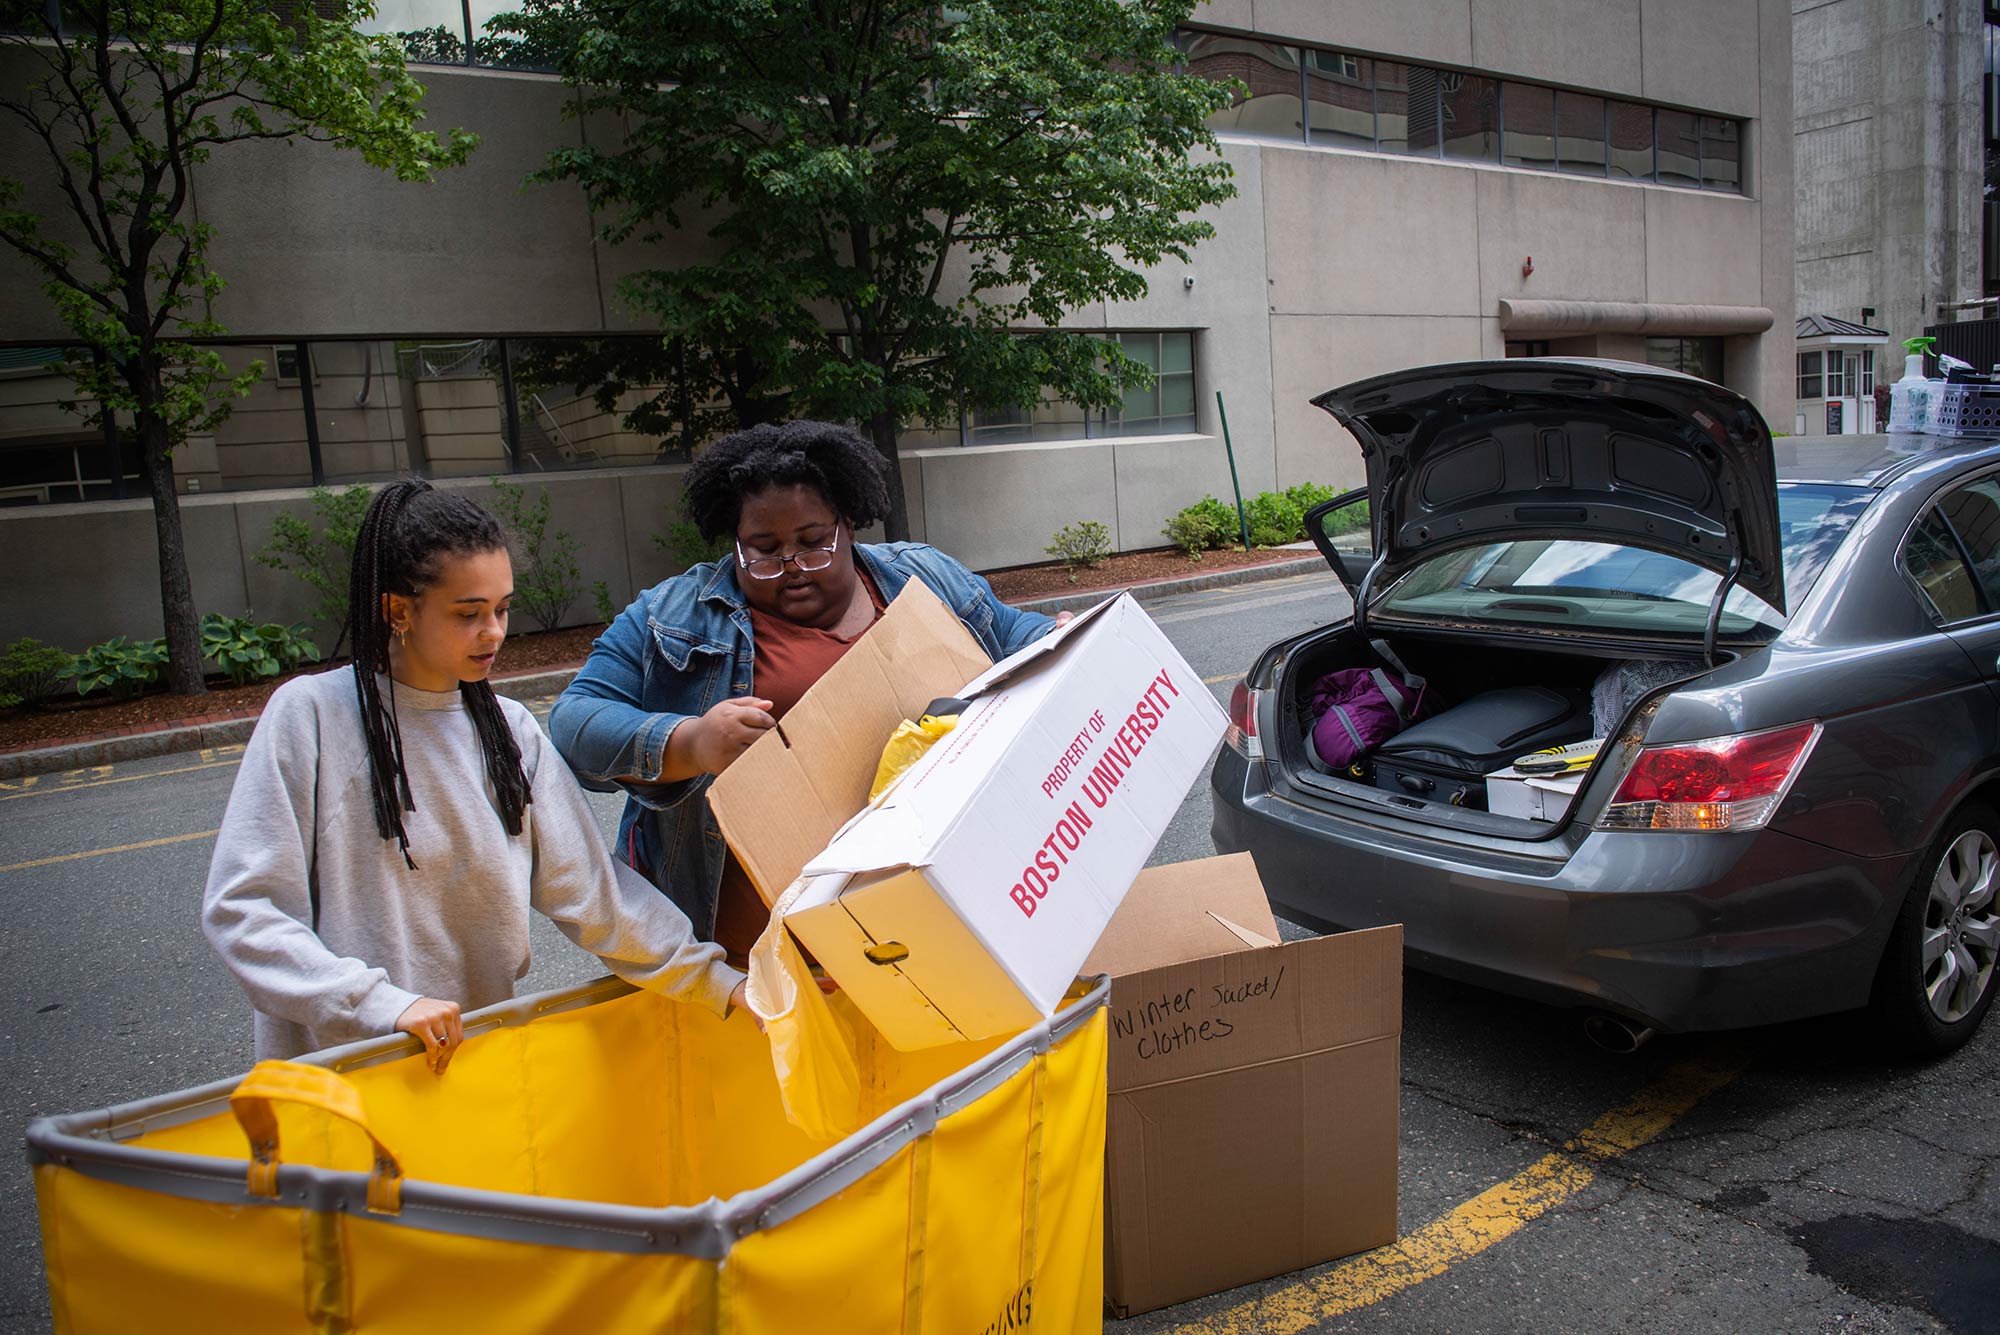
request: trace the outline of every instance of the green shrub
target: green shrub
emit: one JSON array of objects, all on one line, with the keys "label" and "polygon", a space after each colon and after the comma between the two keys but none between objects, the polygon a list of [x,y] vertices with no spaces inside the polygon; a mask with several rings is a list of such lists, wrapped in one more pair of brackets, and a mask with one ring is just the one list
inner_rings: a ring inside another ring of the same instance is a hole
[{"label": "green shrub", "polygon": [[1352,503],[1332,512],[1323,519],[1321,526],[1323,533],[1330,537],[1366,530],[1369,525],[1369,509],[1365,500]]},{"label": "green shrub", "polygon": [[520,562],[515,574],[514,606],[524,612],[541,630],[548,631],[560,626],[583,588],[576,539],[565,531],[548,529],[553,499],[545,486],[533,503],[526,499],[526,488],[494,476],[491,481],[499,496],[494,509],[514,539]]},{"label": "green shrub", "polygon": [[653,542],[670,560],[682,569],[718,560],[733,548],[733,544],[726,536],[711,540],[704,538],[694,523],[683,520],[672,523],[664,534],[654,533]]},{"label": "green shrub", "polygon": [[6,700],[4,707],[23,704],[38,708],[50,699],[67,676],[74,659],[69,653],[30,637],[25,637],[10,644],[0,659],[0,700]]},{"label": "green shrub", "polygon": [[334,655],[338,655],[346,633],[353,548],[373,493],[366,485],[356,485],[339,492],[324,486],[314,487],[309,495],[318,531],[303,519],[282,512],[274,520],[271,540],[258,555],[257,561],[266,567],[292,573],[320,595],[313,611],[316,625],[335,628]]},{"label": "green shrub", "polygon": [[1203,551],[1223,546],[1225,536],[1216,526],[1212,518],[1190,506],[1173,516],[1162,531],[1174,546],[1178,547],[1193,560],[1200,560]]},{"label": "green shrub", "polygon": [[600,580],[593,584],[593,596],[598,617],[601,622],[608,624],[616,618],[618,610],[611,596],[607,582]]},{"label": "green shrub", "polygon": [[78,695],[85,695],[97,690],[108,690],[114,699],[126,699],[157,683],[168,660],[165,640],[135,641],[120,636],[88,648],[75,659],[65,676],[74,679]]},{"label": "green shrub", "polygon": [[311,626],[302,622],[287,626],[274,623],[257,624],[249,610],[239,618],[210,612],[202,621],[200,639],[203,656],[213,661],[238,687],[260,678],[274,677],[295,669],[303,662],[319,660],[318,650],[311,638]]},{"label": "green shrub", "polygon": [[1077,583],[1079,570],[1096,566],[1113,553],[1110,534],[1106,525],[1094,520],[1085,520],[1064,527],[1055,533],[1052,543],[1044,550],[1062,561],[1072,584]]},{"label": "green shrub", "polygon": [[1329,485],[1306,482],[1285,489],[1283,494],[1297,509],[1302,517],[1316,506],[1331,500],[1340,493],[1340,489]]},{"label": "green shrub", "polygon": [[1304,535],[1302,513],[1285,493],[1263,492],[1249,500],[1246,505],[1252,545],[1262,547],[1279,546],[1300,540]]}]

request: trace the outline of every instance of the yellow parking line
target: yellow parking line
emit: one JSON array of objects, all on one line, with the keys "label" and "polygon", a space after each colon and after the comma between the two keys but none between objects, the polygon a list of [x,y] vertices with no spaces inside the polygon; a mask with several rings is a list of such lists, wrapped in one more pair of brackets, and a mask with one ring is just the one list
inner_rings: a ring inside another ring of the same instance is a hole
[{"label": "yellow parking line", "polygon": [[0,803],[27,797],[51,795],[108,785],[192,772],[241,763],[239,757],[137,774],[72,783],[36,787],[12,793],[0,794]]},{"label": "yellow parking line", "polygon": [[77,852],[0,866],[0,873],[29,869],[106,855],[158,847],[213,837],[218,833],[217,829],[202,831],[129,844]]},{"label": "yellow parking line", "polygon": [[1324,1322],[1374,1304],[1435,1277],[1517,1233],[1534,1219],[1583,1191],[1596,1177],[1595,1165],[1610,1162],[1655,1139],[1703,1099],[1733,1081],[1747,1063],[1733,1054],[1691,1058],[1675,1065],[1626,1104],[1607,1113],[1562,1148],[1391,1245],[1348,1260],[1296,1284],[1178,1329],[1210,1335],[1296,1335]]},{"label": "yellow parking line", "polygon": [[1203,684],[1212,684],[1239,679],[1245,675],[1240,671],[1203,678]]}]

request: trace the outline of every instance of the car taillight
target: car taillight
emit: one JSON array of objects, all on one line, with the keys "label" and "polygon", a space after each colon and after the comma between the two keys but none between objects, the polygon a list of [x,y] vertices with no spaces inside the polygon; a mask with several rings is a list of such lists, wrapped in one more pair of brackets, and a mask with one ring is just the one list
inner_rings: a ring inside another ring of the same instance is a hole
[{"label": "car taillight", "polygon": [[1230,747],[1245,758],[1262,760],[1262,747],[1257,735],[1256,712],[1259,693],[1247,687],[1247,681],[1239,680],[1233,685],[1229,708],[1229,724],[1225,740]]},{"label": "car taillight", "polygon": [[1642,750],[1598,824],[1603,829],[1631,830],[1736,831],[1761,828],[1770,820],[1811,751],[1822,729],[1816,722],[1750,734],[1649,747]]}]

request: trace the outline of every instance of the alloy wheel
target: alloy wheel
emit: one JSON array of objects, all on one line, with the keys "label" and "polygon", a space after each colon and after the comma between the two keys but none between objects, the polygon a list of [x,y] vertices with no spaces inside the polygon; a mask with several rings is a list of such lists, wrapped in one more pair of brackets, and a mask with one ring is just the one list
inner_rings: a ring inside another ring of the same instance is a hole
[{"label": "alloy wheel", "polygon": [[1923,986],[1936,1019],[1948,1024],[1963,1020],[1976,1006],[1991,981],[2000,950],[2000,850],[1986,830],[1976,828],[1963,832],[1946,850],[1932,876],[1922,933]]}]

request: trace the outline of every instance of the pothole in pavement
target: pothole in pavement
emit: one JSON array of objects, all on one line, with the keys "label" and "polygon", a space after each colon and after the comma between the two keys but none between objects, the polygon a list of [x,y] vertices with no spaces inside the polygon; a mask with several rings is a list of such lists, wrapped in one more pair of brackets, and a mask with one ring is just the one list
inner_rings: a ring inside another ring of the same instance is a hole
[{"label": "pothole in pavement", "polygon": [[1963,1335],[2000,1330],[2000,1244],[1948,1224],[1927,1220],[1903,1220],[1848,1214],[1792,1229],[1791,1239],[1807,1253],[1811,1270],[1851,1293],[1885,1304],[1922,1310]]}]

